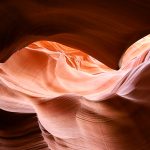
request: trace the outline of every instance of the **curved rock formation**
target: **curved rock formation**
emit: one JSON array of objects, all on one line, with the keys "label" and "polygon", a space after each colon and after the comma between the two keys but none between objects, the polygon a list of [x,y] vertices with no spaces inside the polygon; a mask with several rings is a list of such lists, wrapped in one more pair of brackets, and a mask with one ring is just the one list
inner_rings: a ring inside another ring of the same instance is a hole
[{"label": "curved rock formation", "polygon": [[48,150],[48,146],[47,145],[43,139],[38,125],[37,118],[35,114],[25,114],[8,112],[1,110],[0,111],[0,116],[1,120],[0,125],[0,149],[5,150],[27,150],[31,149],[32,150]]},{"label": "curved rock formation", "polygon": [[[76,49],[65,46],[55,42],[43,41],[35,42],[12,55],[6,62],[0,64],[0,81],[1,86],[0,90],[1,94],[1,98],[0,105],[2,109],[13,112],[24,113],[36,113],[39,121],[43,136],[50,149],[59,150],[68,149],[101,150],[105,150],[109,149],[114,150],[133,150],[142,149],[146,150],[150,148],[149,142],[150,138],[149,128],[150,124],[148,120],[150,114],[149,97],[149,78],[150,74],[149,70],[150,50],[149,52],[150,42],[150,34],[135,43],[129,47],[120,60],[120,69],[116,70],[112,69],[90,56]],[[37,128],[37,124],[35,120],[30,124],[31,115],[24,115],[29,117],[27,120],[19,121],[24,128],[20,131],[16,131],[17,129],[12,127],[11,130],[15,130],[15,137],[19,134],[26,134],[27,127],[29,126],[28,132],[30,133]],[[35,137],[41,135],[38,133],[33,139],[31,134],[30,141],[35,140]],[[35,147],[29,144],[30,148]],[[25,144],[23,149],[27,149]],[[37,142],[41,142],[40,138]]]},{"label": "curved rock formation", "polygon": [[10,1],[6,0],[2,0],[0,7],[1,14],[0,19],[1,19],[0,32],[0,40],[1,60],[2,61],[6,60],[13,52],[21,48],[26,46],[34,41],[41,40],[46,40],[58,42],[66,45],[72,47],[79,49],[87,53],[96,58],[108,66],[112,68],[118,68],[118,62],[121,56],[128,46],[129,46],[134,42],[146,35],[150,33],[150,18],[149,14],[150,4],[149,0],[143,0],[142,2],[139,0],[116,1],[109,0],[105,1],[93,0],[74,0],[70,1],[60,0],[48,0],[44,1],[38,0],[14,0]]},{"label": "curved rock formation", "polygon": [[[86,150],[146,150],[150,149],[150,124],[149,119],[150,113],[149,96],[150,88],[150,83],[149,79],[150,75],[150,35],[148,35],[150,27],[149,16],[149,2],[131,0],[118,2],[119,1],[108,1],[102,2],[98,0],[75,1],[53,0],[42,1],[38,0],[15,0],[9,1],[5,0],[0,2],[1,19],[0,30],[0,101],[0,115],[1,119],[0,126],[0,149],[5,150],[45,150],[49,149],[56,150],[73,150],[77,149]],[[131,45],[125,52],[123,51],[130,45]],[[139,40],[143,35],[145,37]]]}]

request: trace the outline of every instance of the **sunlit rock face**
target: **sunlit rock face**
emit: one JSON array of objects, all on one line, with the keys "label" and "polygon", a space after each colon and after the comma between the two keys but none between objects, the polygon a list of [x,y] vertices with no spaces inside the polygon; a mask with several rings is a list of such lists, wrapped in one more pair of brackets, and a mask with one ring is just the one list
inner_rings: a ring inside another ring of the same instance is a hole
[{"label": "sunlit rock face", "polygon": [[0,123],[0,148],[6,150],[35,149],[47,150],[48,148],[54,150],[72,150],[76,149],[91,150],[146,150],[150,149],[150,124],[149,120],[150,112],[149,96],[150,74],[150,34],[130,46],[120,58],[118,70],[111,68],[79,49],[72,48],[56,42],[46,41],[41,41],[35,42],[19,50],[3,63],[0,64],[0,108],[6,111],[1,111],[1,115],[4,121]]},{"label": "sunlit rock face", "polygon": [[150,17],[149,12],[150,8],[150,4],[149,0],[130,0],[124,1],[113,0],[106,1],[92,0],[12,0],[1,0],[0,3],[0,105],[0,150],[85,150],[150,150],[150,123],[149,119],[150,113],[150,63],[150,34]]},{"label": "sunlit rock face", "polygon": [[134,42],[150,33],[150,18],[149,14],[150,4],[149,0],[130,0],[126,1],[110,0],[106,1],[94,0],[73,0],[69,1],[61,0],[44,0],[46,1],[38,0],[14,0],[10,1],[6,0],[1,0],[0,5],[0,18],[1,22],[0,27],[0,61],[3,62],[9,58],[14,52],[30,44],[35,41],[40,40],[47,40],[57,42],[83,51],[87,53],[105,64],[110,67],[114,69],[118,69],[118,63],[120,58],[126,49]]}]

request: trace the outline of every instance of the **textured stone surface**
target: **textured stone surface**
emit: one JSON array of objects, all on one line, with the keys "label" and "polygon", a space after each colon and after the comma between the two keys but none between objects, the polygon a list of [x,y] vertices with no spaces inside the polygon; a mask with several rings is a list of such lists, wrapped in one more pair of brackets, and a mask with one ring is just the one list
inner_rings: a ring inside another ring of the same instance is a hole
[{"label": "textured stone surface", "polygon": [[46,150],[50,149],[55,150],[150,150],[150,124],[149,120],[150,112],[150,104],[149,106],[150,92],[150,35],[143,37],[150,33],[150,4],[149,0],[129,0],[125,1],[111,0],[106,1],[94,0],[73,0],[69,1],[61,0],[0,0],[0,7],[0,92],[0,150]]},{"label": "textured stone surface", "polygon": [[150,5],[150,0],[144,0],[143,1],[137,0],[129,0],[125,1],[111,0],[104,1],[96,0],[73,0],[69,1],[61,0],[48,0],[44,1],[40,0],[1,0],[0,5],[0,18],[1,22],[0,27],[0,47],[1,55],[0,53],[1,62],[6,60],[13,52],[22,48],[35,41],[40,40],[46,40],[58,42],[65,45],[79,49],[87,53],[96,58],[108,66],[112,68],[118,69],[118,62],[121,56],[124,52],[126,48],[130,46],[132,43],[145,36],[150,33],[150,17],[149,13]]},{"label": "textured stone surface", "polygon": [[0,116],[1,120],[0,125],[0,149],[3,150],[48,150],[47,144],[46,144],[41,135],[41,132],[38,125],[37,118],[35,114],[25,114],[8,112],[1,110],[0,111]]},{"label": "textured stone surface", "polygon": [[[0,64],[0,100],[0,107],[8,112],[1,111],[1,116],[2,120],[1,124],[1,148],[4,149],[48,149],[47,147],[53,150],[72,150],[76,149],[91,150],[148,150],[150,147],[149,143],[150,139],[150,134],[149,130],[150,124],[148,120],[150,115],[149,94],[150,90],[149,86],[150,68],[149,59],[150,61],[150,54],[149,50],[150,44],[150,34],[130,46],[124,54],[120,62],[120,70],[114,70],[88,55],[76,49],[70,48],[54,42],[43,41],[34,43],[12,55],[6,62]],[[43,134],[44,142],[41,136]],[[37,123],[37,118],[39,123]]]}]

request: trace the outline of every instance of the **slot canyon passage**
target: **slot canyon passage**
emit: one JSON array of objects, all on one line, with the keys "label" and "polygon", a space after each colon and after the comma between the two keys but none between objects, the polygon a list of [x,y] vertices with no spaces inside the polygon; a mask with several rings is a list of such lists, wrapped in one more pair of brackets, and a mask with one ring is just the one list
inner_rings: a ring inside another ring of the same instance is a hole
[{"label": "slot canyon passage", "polygon": [[0,125],[0,150],[104,150],[150,150],[150,144],[150,65],[150,0],[129,0],[125,1],[109,0],[105,1],[95,0],[73,0],[69,1],[61,0],[14,0],[10,1],[6,0],[0,2],[0,17],[1,21],[0,28]]}]

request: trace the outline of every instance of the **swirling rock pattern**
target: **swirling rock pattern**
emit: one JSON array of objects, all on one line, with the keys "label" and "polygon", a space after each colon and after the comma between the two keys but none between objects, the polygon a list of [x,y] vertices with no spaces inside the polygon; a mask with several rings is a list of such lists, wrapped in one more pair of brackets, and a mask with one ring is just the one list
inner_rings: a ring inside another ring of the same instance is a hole
[{"label": "swirling rock pattern", "polygon": [[[21,0],[3,1],[0,2],[0,17],[1,21],[0,28],[0,109],[0,149],[5,150],[46,150],[50,149],[55,150],[150,150],[150,121],[149,123],[150,110],[149,101],[150,83],[149,79],[150,75],[150,34],[150,21],[149,10],[150,6],[148,0],[138,1],[131,0],[125,1],[114,1],[84,0],[80,1],[48,0],[43,1],[39,0]],[[125,52],[123,51],[130,45],[131,45]]]},{"label": "swirling rock pattern", "polygon": [[150,4],[149,0],[142,0],[144,1],[136,0],[119,1],[117,0],[114,1],[110,0],[105,1],[93,0],[74,0],[70,1],[60,0],[47,0],[43,1],[39,0],[14,0],[10,1],[6,0],[1,0],[0,5],[0,12],[1,10],[0,18],[1,22],[0,29],[0,52],[1,50],[0,59],[3,63],[13,52],[22,48],[35,41],[40,40],[45,40],[54,41],[72,47],[76,48],[85,52],[96,58],[111,68],[118,69],[118,62],[121,56],[124,52],[132,43],[145,36],[150,33],[150,18],[149,14]]},{"label": "swirling rock pattern", "polygon": [[37,118],[35,114],[25,114],[8,112],[3,110],[0,110],[0,116],[1,120],[0,125],[0,149],[3,150],[48,150],[48,146],[47,145],[43,139],[41,135],[41,132],[38,125]]},{"label": "swirling rock pattern", "polygon": [[[149,96],[149,81],[150,71],[149,67],[150,53],[149,49],[150,45],[150,35],[147,35],[129,47],[120,60],[120,69],[116,70],[112,69],[85,53],[78,50],[55,42],[45,41],[35,42],[15,53],[4,63],[0,63],[0,89],[1,97],[0,105],[2,110],[11,111],[1,115],[6,114],[12,118],[13,123],[8,119],[4,119],[4,123],[2,123],[1,136],[2,149],[12,149],[17,146],[20,149],[47,149],[44,140],[48,147],[53,150],[64,150],[68,149],[72,150],[76,149],[91,150],[148,150],[150,147],[149,143],[150,139],[150,134],[149,130],[150,124],[148,120],[150,113]],[[38,119],[39,126],[36,119],[36,114]],[[6,127],[10,124],[12,127]],[[41,129],[42,133],[38,130]],[[41,134],[44,139],[42,139]]]}]

